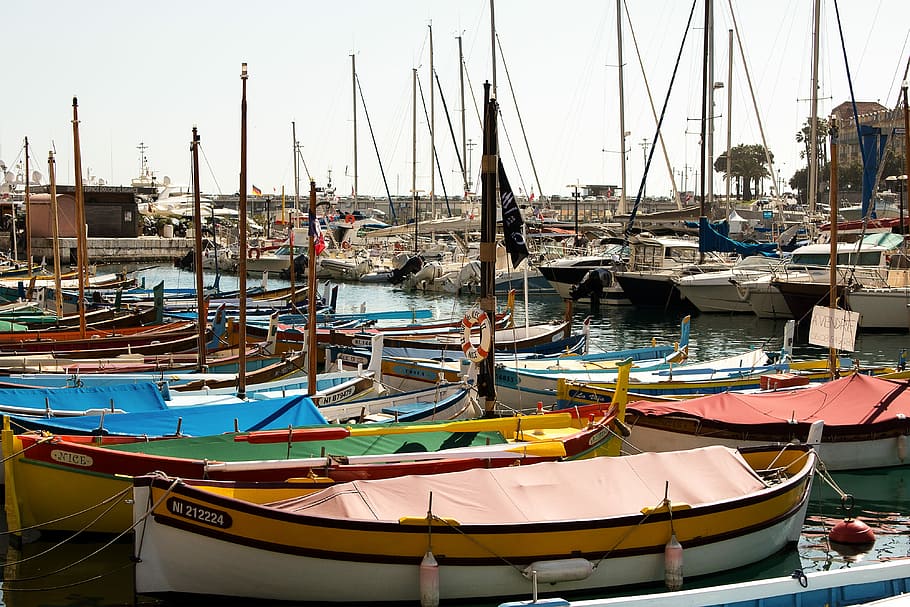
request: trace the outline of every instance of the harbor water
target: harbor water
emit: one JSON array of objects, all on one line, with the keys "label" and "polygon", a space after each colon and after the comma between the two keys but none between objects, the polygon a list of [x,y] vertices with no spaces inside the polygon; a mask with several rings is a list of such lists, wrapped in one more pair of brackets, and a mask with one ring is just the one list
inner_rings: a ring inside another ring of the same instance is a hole
[{"label": "harbor water", "polygon": [[[802,536],[798,544],[752,566],[697,579],[686,579],[684,589],[786,575],[798,569],[808,572],[859,566],[885,560],[910,557],[910,517],[908,513],[910,486],[910,466],[893,469],[832,474],[835,486],[854,497],[852,510],[846,510],[839,492],[817,477]],[[134,597],[131,538],[73,538],[65,542],[44,537],[16,548],[5,535],[0,537],[6,558],[0,590],[1,604],[18,607],[97,606],[165,603],[145,597]],[[653,339],[660,343],[678,341],[681,313],[604,306],[595,314],[586,306],[577,306],[571,316],[578,327],[590,315],[591,350],[609,350],[645,345]],[[784,323],[743,315],[695,315],[692,320],[690,347],[693,360],[705,360],[760,346],[772,352],[781,348]],[[431,309],[435,318],[459,317],[476,302],[473,298],[438,294],[405,293],[389,285],[338,283],[337,312]],[[910,337],[905,333],[862,333],[857,336],[854,357],[864,364],[896,364],[901,350],[910,347]],[[875,544],[860,551],[831,545],[826,537],[833,524],[849,515],[860,518],[876,532]],[[526,304],[520,292],[516,296],[516,323],[533,323],[557,320],[564,317],[564,304],[558,297],[535,295]],[[140,270],[137,275],[149,288],[163,279],[167,288],[195,288],[194,275],[164,266]],[[797,358],[826,357],[826,349],[809,345],[798,335],[794,353]],[[236,288],[237,277],[221,276],[222,289]],[[634,593],[664,591],[658,585],[633,589]],[[258,279],[249,278],[248,287],[260,284]],[[270,286],[279,287],[288,283],[272,280]],[[211,285],[214,277],[206,275],[205,284]]]}]

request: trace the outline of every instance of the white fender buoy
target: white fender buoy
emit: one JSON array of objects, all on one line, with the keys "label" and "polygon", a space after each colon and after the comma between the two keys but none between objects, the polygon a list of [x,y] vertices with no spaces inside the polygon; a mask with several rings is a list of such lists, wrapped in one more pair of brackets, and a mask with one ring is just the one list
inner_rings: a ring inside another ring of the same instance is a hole
[{"label": "white fender buoy", "polygon": [[538,582],[543,583],[553,583],[584,580],[591,576],[594,570],[593,563],[585,558],[571,558],[566,559],[547,561],[537,561],[522,570],[524,577],[531,579],[535,574]]},{"label": "white fender buoy", "polygon": [[683,548],[673,533],[665,548],[665,584],[669,590],[679,590],[683,584]]},{"label": "white fender buoy", "polygon": [[440,602],[439,583],[439,575],[438,564],[431,551],[427,551],[420,564],[419,569],[419,581],[420,601],[421,607],[438,607]]}]

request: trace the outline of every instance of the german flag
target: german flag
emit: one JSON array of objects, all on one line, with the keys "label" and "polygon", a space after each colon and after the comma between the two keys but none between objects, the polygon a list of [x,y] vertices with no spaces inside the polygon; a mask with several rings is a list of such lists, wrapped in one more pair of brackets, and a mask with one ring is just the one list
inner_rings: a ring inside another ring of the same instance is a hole
[{"label": "german flag", "polygon": [[257,196],[261,196],[262,195],[262,191],[257,186],[253,185],[252,186],[252,190],[253,194]]}]

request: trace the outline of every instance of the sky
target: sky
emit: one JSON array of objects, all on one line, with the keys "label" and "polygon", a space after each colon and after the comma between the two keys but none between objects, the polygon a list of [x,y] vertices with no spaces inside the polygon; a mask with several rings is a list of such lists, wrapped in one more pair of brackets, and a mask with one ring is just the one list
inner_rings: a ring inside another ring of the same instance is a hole
[{"label": "sky", "polygon": [[[175,1],[53,0],[7,3],[0,49],[5,75],[0,104],[0,158],[13,170],[24,158],[24,137],[29,139],[31,169],[47,174],[48,151],[56,150],[58,183],[73,184],[72,97],[77,96],[83,172],[113,185],[126,184],[140,172],[140,142],[157,179],[185,185],[191,182],[189,142],[194,125],[201,135],[201,190],[209,194],[238,192],[240,167],[241,63],[247,62],[247,182],[267,195],[294,194],[292,122],[301,148],[301,197],[308,192],[307,173],[322,187],[330,175],[340,194],[350,194],[354,184],[353,54],[359,88],[356,108],[358,196],[410,195],[413,172],[422,198],[431,190],[430,97],[430,30],[433,38],[433,64],[440,84],[435,87],[435,141],[439,166],[433,181],[437,198],[462,193],[457,149],[461,150],[461,103],[457,36],[461,37],[464,60],[466,137],[476,144],[468,155],[472,183],[479,178],[483,82],[492,80],[490,0]],[[620,184],[619,75],[615,0],[500,0],[495,3],[497,97],[501,106],[500,153],[514,190],[567,196],[575,184]],[[715,82],[723,82],[714,99],[715,156],[725,149],[729,122],[733,145],[762,143],[741,53],[735,48],[732,87],[728,82],[728,33],[735,15],[766,141],[785,182],[803,163],[795,136],[810,113],[812,0],[715,0]],[[685,28],[693,5],[687,0],[626,0],[623,16],[623,66],[627,191],[632,197],[640,188],[645,158],[657,132],[644,78],[660,114],[682,48],[661,131],[678,189],[695,190],[699,163],[704,0],[697,0],[690,28]],[[910,4],[905,0],[843,0],[838,4],[855,99],[895,107],[910,52]],[[833,0],[821,0],[819,116],[851,97]],[[644,185],[648,196],[670,196],[670,171],[659,147]],[[416,165],[412,150],[412,72],[416,67],[425,105],[417,99]],[[723,177],[715,174],[715,191],[723,192]]]}]

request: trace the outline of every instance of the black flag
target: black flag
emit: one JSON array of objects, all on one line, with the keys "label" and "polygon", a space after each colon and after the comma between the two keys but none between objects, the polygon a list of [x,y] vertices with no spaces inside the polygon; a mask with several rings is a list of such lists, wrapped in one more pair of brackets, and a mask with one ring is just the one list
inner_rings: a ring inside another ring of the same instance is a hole
[{"label": "black flag", "polygon": [[521,261],[530,255],[522,232],[523,220],[504,170],[503,165],[500,158],[498,169],[504,242],[511,259],[513,269],[517,267]]}]

